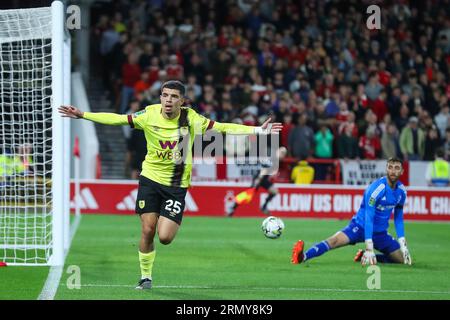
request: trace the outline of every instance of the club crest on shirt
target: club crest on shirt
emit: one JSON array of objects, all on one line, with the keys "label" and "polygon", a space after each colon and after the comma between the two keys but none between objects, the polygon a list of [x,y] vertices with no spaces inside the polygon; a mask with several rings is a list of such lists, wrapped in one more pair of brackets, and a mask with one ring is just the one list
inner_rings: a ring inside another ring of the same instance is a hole
[{"label": "club crest on shirt", "polygon": [[138,204],[140,209],[143,209],[145,206],[145,200],[139,200]]}]

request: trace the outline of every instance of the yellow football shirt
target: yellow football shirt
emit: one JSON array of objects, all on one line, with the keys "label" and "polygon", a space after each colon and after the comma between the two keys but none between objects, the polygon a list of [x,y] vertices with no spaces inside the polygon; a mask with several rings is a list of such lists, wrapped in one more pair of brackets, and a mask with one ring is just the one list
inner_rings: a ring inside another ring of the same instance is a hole
[{"label": "yellow football shirt", "polygon": [[315,171],[314,168],[308,165],[297,165],[293,170],[291,174],[291,180],[296,184],[310,184],[313,182],[314,178]]},{"label": "yellow football shirt", "polygon": [[179,116],[173,119],[167,119],[163,117],[161,104],[154,104],[147,107],[143,110],[131,115],[120,115],[109,113],[96,113],[84,112],[83,118],[89,120],[104,124],[115,125],[129,125],[134,128],[143,130],[147,143],[147,154],[143,163],[141,175],[163,185],[186,188],[190,185],[192,168],[192,148],[195,136],[198,134],[203,134],[210,128],[222,133],[235,134],[255,134],[255,127],[228,123],[221,123],[210,120],[199,114],[193,109],[186,107],[181,107]]}]

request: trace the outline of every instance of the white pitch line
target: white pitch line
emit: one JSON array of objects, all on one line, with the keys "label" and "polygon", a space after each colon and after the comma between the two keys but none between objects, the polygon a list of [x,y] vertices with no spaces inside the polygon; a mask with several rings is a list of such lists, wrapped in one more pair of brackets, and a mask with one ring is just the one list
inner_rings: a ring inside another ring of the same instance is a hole
[{"label": "white pitch line", "polygon": [[[43,288],[37,299],[38,300],[53,300],[56,294],[63,272],[64,266],[52,266],[50,268],[48,276]],[[71,243],[76,232],[78,228],[81,218],[81,216],[76,216],[70,227],[70,243]],[[68,249],[65,253],[64,262],[69,251]]]},{"label": "white pitch line", "polygon": [[[425,294],[439,294],[450,295],[450,291],[428,291],[406,290],[391,290],[375,289],[371,290],[367,289],[347,289],[325,288],[307,288],[285,287],[251,287],[229,286],[198,286],[192,285],[180,286],[161,285],[157,286],[153,286],[153,288],[158,289],[206,289],[229,290],[251,291],[274,290],[301,291],[335,292],[351,292],[374,293],[398,293]],[[81,287],[114,287],[135,288],[131,285],[119,284],[82,284]]]},{"label": "white pitch line", "polygon": [[53,300],[57,290],[63,270],[63,266],[51,266],[49,272],[47,279],[41,292],[37,299],[38,300]]}]

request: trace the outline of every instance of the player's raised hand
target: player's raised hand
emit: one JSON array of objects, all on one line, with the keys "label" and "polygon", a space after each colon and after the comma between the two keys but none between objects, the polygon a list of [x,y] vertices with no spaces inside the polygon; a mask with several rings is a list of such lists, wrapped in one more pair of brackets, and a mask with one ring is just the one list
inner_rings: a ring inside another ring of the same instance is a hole
[{"label": "player's raised hand", "polygon": [[272,134],[272,133],[276,134],[280,132],[282,130],[283,126],[281,123],[270,123],[271,119],[270,116],[262,125],[262,126],[257,128],[256,133],[265,134]]},{"label": "player's raised hand", "polygon": [[77,108],[71,105],[69,105],[65,106],[63,105],[58,108],[59,113],[64,117],[67,117],[75,119],[82,118],[83,118],[83,112],[81,111]]}]

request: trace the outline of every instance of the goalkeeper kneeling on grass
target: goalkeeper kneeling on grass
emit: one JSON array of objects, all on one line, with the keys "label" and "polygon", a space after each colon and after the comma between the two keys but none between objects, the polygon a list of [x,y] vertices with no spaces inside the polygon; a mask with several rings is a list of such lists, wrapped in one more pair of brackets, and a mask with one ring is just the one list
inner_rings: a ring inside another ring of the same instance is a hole
[{"label": "goalkeeper kneeling on grass", "polygon": [[[407,194],[404,185],[398,180],[403,172],[402,161],[396,158],[389,158],[387,162],[386,170],[387,175],[373,182],[365,191],[359,211],[353,217],[349,225],[331,237],[321,242],[304,252],[304,242],[300,240],[296,242],[293,248],[291,262],[295,264],[301,263],[319,256],[332,249],[365,241],[366,248],[357,252],[354,261],[359,262],[363,265],[373,265],[377,263],[402,263],[411,265],[412,261],[406,242],[404,233],[403,210]],[[389,221],[392,211],[394,211],[394,219],[398,242],[388,233]],[[381,252],[381,254],[375,254],[375,249]]]}]

